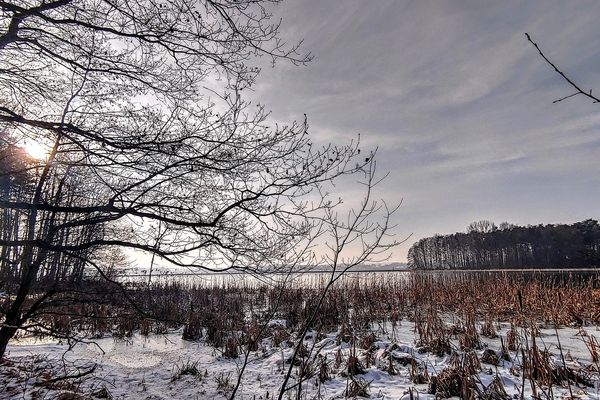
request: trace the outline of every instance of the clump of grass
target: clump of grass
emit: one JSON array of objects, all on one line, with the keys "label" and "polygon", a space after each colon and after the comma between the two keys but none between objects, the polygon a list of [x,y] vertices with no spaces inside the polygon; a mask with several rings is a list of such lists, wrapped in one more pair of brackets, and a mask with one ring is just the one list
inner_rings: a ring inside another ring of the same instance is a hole
[{"label": "clump of grass", "polygon": [[396,375],[398,374],[398,370],[396,368],[393,358],[390,353],[390,355],[388,357],[388,361],[387,368],[384,370],[390,375]]},{"label": "clump of grass", "polygon": [[336,351],[334,361],[334,369],[338,371],[341,366],[343,361],[343,356],[340,348],[339,347]]},{"label": "clump of grass", "polygon": [[275,347],[279,347],[283,342],[289,340],[291,335],[290,334],[286,329],[278,325],[273,328],[271,336],[272,342]]},{"label": "clump of grass", "polygon": [[507,349],[510,351],[516,351],[519,347],[519,335],[517,330],[514,324],[512,323],[509,331],[507,332],[506,337],[506,341]]},{"label": "clump of grass", "polygon": [[459,342],[461,349],[465,350],[480,349],[481,347],[481,342],[476,328],[475,319],[473,311],[472,311],[465,315],[464,329],[464,333],[459,335]]},{"label": "clump of grass", "polygon": [[598,367],[600,360],[600,354],[599,352],[600,346],[596,337],[587,333],[584,328],[580,328],[579,333],[591,357],[592,362]]},{"label": "clump of grass", "polygon": [[215,376],[215,380],[217,385],[217,391],[220,393],[225,394],[225,395],[233,390],[233,386],[231,380],[231,375],[230,371],[229,373],[220,372]]},{"label": "clump of grass", "polygon": [[493,322],[492,321],[491,317],[487,316],[489,317],[486,317],[483,324],[481,328],[481,335],[490,338],[495,338],[498,336]]},{"label": "clump of grass", "polygon": [[315,376],[316,372],[316,367],[313,361],[308,359],[303,359],[299,365],[298,374],[300,378],[300,380],[307,380]]},{"label": "clump of grass", "polygon": [[409,369],[410,377],[411,381],[416,384],[425,384],[430,382],[430,376],[427,367],[425,363],[419,363],[413,359],[410,365],[410,371]]},{"label": "clump of grass", "polygon": [[338,333],[336,337],[337,345],[339,345],[342,343],[349,343],[353,338],[353,333],[348,324],[342,324]]},{"label": "clump of grass", "polygon": [[418,334],[417,346],[421,348],[420,351],[433,353],[439,356],[451,353],[450,339],[445,325],[435,308],[430,308],[425,318],[423,318],[419,313],[415,322],[415,326]]},{"label": "clump of grass", "polygon": [[184,376],[191,376],[199,380],[203,379],[202,378],[202,374],[199,368],[198,369],[199,363],[198,361],[191,362],[193,361],[187,361],[180,364],[175,364],[173,373],[172,374],[171,381],[175,381],[180,379]]},{"label": "clump of grass", "polygon": [[259,341],[261,338],[263,331],[261,324],[255,319],[244,329],[243,341],[249,351],[257,351],[259,346]]},{"label": "clump of grass", "polygon": [[438,398],[445,398],[457,396],[463,399],[473,399],[478,398],[478,388],[475,382],[474,376],[482,369],[478,358],[474,350],[461,355],[453,352],[449,365],[438,374],[430,378],[428,390],[429,394],[433,394]]},{"label": "clump of grass", "polygon": [[369,350],[376,340],[375,334],[372,332],[368,332],[360,338],[360,348],[364,349],[365,350]]},{"label": "clump of grass", "polygon": [[359,360],[355,353],[351,354],[350,354],[346,362],[346,370],[349,376],[352,376],[362,374],[365,372],[362,364]]},{"label": "clump of grass", "polygon": [[537,397],[538,389],[545,387],[551,388],[557,379],[562,380],[562,377],[558,378],[554,373],[550,358],[550,354],[547,349],[541,350],[537,345],[536,336],[532,328],[531,337],[531,347],[527,341],[525,348],[521,348],[523,380],[527,379],[529,382],[532,390],[533,396]]},{"label": "clump of grass", "polygon": [[498,366],[500,362],[500,358],[496,352],[494,350],[490,349],[485,349],[483,353],[481,358],[481,362],[482,362],[496,366]]},{"label": "clump of grass", "polygon": [[329,364],[326,357],[320,354],[318,356],[318,379],[320,383],[323,383],[331,379],[330,370]]},{"label": "clump of grass", "polygon": [[199,340],[202,336],[202,331],[203,333],[201,314],[192,310],[191,311],[189,317],[184,325],[182,335],[182,339],[188,341],[195,341]]},{"label": "clump of grass", "polygon": [[238,341],[233,337],[229,337],[225,342],[223,353],[222,353],[224,357],[229,358],[235,359],[239,356],[238,345]]},{"label": "clump of grass", "polygon": [[428,393],[435,395],[436,398],[446,398],[454,396],[461,396],[463,393],[463,377],[457,369],[447,367],[437,375],[431,377],[428,388]]},{"label": "clump of grass", "polygon": [[346,398],[355,398],[360,397],[369,398],[370,396],[369,390],[371,382],[367,381],[363,378],[359,378],[351,377],[349,384],[346,391]]},{"label": "clump of grass", "polygon": [[503,383],[501,378],[496,374],[493,379],[488,386],[484,388],[483,392],[481,393],[480,398],[484,400],[507,400],[511,399],[511,398],[506,391]]}]

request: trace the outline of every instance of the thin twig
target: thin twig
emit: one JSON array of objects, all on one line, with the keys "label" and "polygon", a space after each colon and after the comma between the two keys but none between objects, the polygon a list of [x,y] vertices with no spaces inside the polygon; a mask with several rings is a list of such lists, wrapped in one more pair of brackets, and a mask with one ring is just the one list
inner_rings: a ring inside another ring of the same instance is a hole
[{"label": "thin twig", "polygon": [[552,103],[556,103],[579,94],[582,94],[591,99],[596,103],[600,102],[600,99],[591,94],[593,90],[585,91],[573,81],[564,74],[553,62],[549,60],[541,50],[538,45],[538,44],[533,41],[528,33],[524,33],[527,39],[536,49],[541,56],[558,74],[574,88],[577,90],[577,93],[570,95],[555,101]]}]

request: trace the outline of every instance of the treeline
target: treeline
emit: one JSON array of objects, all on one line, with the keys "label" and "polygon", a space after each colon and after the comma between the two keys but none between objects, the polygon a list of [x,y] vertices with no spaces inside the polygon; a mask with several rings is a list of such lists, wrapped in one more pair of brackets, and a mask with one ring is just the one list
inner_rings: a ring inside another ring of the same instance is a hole
[{"label": "treeline", "polygon": [[[124,264],[124,255],[112,249],[102,251],[95,247],[90,246],[73,250],[68,249],[67,245],[75,248],[82,243],[101,239],[104,232],[98,226],[86,225],[85,220],[77,215],[69,215],[65,213],[53,213],[25,205],[36,203],[53,203],[58,206],[68,207],[77,204],[85,204],[82,197],[86,192],[89,197],[96,193],[86,185],[85,179],[72,174],[59,175],[54,171],[47,173],[45,185],[39,188],[41,192],[36,194],[43,164],[33,158],[21,147],[15,144],[16,139],[4,131],[0,131],[0,292],[12,293],[28,273],[32,275],[28,278],[32,291],[68,286],[83,280],[86,269],[96,272],[85,260],[96,260],[95,265],[109,265],[114,266],[118,263]],[[44,244],[29,252],[24,250],[33,240]],[[4,305],[0,303],[0,317],[6,312]],[[24,207],[8,207],[16,204]],[[90,213],[89,218],[95,218],[94,214]],[[105,269],[105,273],[111,272]]]},{"label": "treeline", "polygon": [[600,226],[597,220],[588,219],[571,225],[565,224],[526,226],[519,226],[503,223],[498,226],[489,221],[481,221],[470,224],[466,233],[458,233],[447,235],[437,235],[419,240],[409,249],[408,262],[411,267],[418,269],[456,269],[537,268],[583,268],[600,266]]}]

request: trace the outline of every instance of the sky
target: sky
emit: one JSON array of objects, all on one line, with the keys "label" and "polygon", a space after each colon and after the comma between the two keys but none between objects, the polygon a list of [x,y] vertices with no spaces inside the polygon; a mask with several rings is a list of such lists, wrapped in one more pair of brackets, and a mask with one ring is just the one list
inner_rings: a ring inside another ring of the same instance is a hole
[{"label": "sky", "polygon": [[[315,59],[306,66],[299,67],[284,63],[263,69],[252,95],[272,111],[272,119],[283,122],[302,119],[306,112],[312,136],[323,141],[346,143],[360,135],[362,149],[377,149],[378,170],[391,173],[377,194],[389,203],[403,202],[395,218],[398,239],[411,235],[409,240],[394,252],[392,260],[405,261],[409,246],[421,237],[463,231],[470,222],[483,219],[520,224],[569,223],[600,216],[600,105],[578,96],[553,105],[553,101],[575,91],[547,65],[523,35],[527,31],[551,60],[585,89],[600,89],[600,1],[375,1],[346,0],[340,1],[305,0],[284,2],[275,8],[275,17],[282,19],[281,36],[290,43],[303,39],[303,49],[312,53]],[[351,198],[355,186],[337,187],[341,195]]]}]

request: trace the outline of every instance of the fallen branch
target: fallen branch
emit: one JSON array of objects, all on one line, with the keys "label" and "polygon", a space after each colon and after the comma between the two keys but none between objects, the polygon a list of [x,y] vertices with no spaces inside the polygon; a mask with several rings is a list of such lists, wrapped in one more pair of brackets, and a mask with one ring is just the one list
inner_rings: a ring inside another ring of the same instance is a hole
[{"label": "fallen branch", "polygon": [[91,368],[85,371],[70,375],[66,375],[46,380],[45,380],[37,385],[42,385],[46,384],[53,383],[63,380],[72,379],[76,379],[84,377],[93,373],[97,367],[97,364],[94,364]]}]

